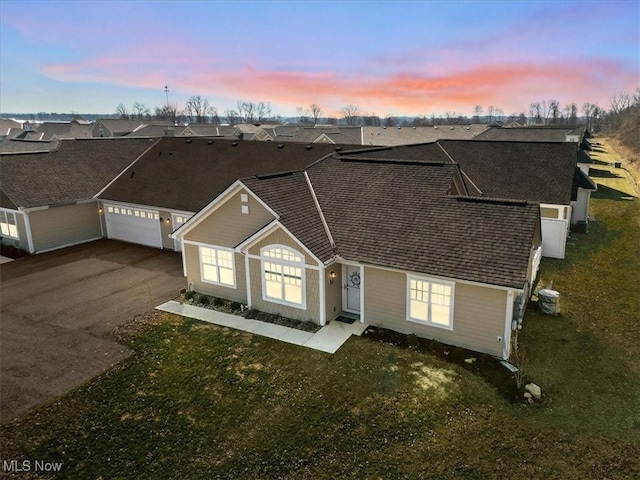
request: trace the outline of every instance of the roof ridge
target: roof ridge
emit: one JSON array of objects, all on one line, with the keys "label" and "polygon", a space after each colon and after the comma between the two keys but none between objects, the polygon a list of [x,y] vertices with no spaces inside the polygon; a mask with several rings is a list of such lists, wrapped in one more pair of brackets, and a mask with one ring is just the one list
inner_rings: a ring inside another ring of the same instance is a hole
[{"label": "roof ridge", "polygon": [[315,205],[318,212],[326,234],[332,247],[332,248],[336,249],[336,245],[323,212],[321,207],[309,176],[306,170],[303,171],[304,175],[312,197]]},{"label": "roof ridge", "polygon": [[374,163],[381,164],[404,165],[438,166],[444,166],[446,163],[443,161],[435,161],[413,160],[397,160],[392,158],[386,159],[375,158],[371,157],[349,158],[344,158],[340,157],[339,160],[346,163],[352,162],[353,163]]}]

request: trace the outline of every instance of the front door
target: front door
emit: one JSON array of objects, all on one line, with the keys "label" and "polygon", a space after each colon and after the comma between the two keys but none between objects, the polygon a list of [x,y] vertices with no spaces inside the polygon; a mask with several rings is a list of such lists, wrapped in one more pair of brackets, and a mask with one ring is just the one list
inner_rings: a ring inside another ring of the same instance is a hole
[{"label": "front door", "polygon": [[360,286],[361,282],[361,271],[359,266],[346,265],[344,278],[345,280],[345,293],[344,310],[353,313],[360,313],[361,290]]}]

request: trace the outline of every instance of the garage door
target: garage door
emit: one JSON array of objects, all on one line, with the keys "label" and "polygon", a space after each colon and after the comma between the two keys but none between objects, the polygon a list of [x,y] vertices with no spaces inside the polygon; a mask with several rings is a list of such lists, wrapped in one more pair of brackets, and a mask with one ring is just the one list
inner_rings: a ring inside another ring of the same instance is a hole
[{"label": "garage door", "polygon": [[162,248],[162,241],[159,214],[157,211],[111,205],[105,205],[105,215],[108,238],[121,240],[159,248]]}]

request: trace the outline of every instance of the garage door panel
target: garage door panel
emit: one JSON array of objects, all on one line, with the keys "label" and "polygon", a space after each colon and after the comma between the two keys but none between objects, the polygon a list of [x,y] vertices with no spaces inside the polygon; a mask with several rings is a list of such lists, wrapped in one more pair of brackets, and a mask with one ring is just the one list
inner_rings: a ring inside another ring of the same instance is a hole
[{"label": "garage door panel", "polygon": [[108,238],[160,248],[162,248],[162,241],[159,215],[157,211],[111,205],[105,205],[105,215]]}]

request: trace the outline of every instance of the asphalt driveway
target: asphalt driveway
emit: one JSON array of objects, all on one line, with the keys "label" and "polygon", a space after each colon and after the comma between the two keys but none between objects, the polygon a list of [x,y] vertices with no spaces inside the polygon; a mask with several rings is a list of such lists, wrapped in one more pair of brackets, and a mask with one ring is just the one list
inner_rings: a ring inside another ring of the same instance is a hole
[{"label": "asphalt driveway", "polygon": [[185,285],[180,254],[111,240],[101,240],[53,252],[22,258],[0,266],[0,421],[5,422],[18,416],[34,406],[47,402],[93,377],[130,354],[129,349],[113,340],[111,333],[118,325],[178,295],[179,289]]}]

